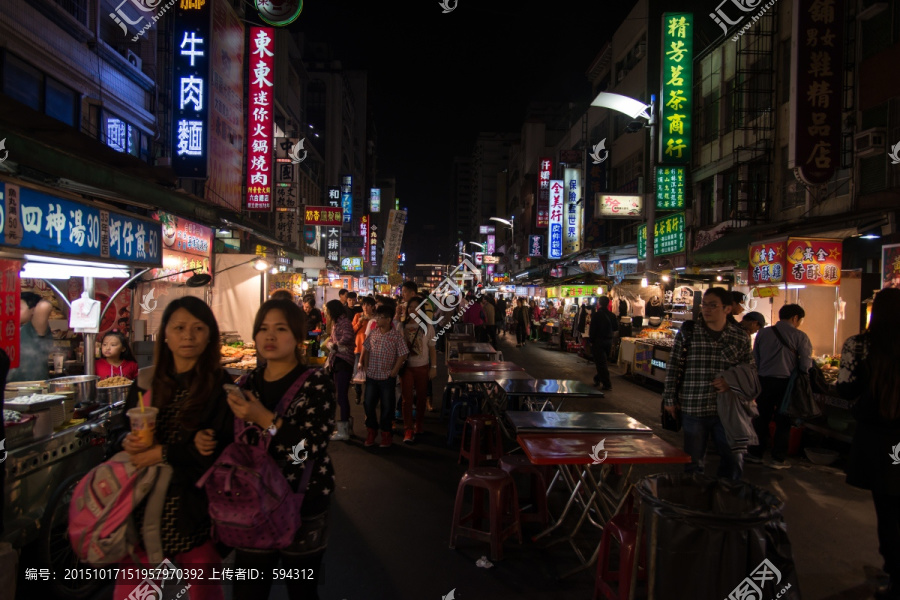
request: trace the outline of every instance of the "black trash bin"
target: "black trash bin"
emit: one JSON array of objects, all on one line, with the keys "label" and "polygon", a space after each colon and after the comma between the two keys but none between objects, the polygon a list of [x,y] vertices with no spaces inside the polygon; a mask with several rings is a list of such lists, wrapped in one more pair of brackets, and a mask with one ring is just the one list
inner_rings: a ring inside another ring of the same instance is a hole
[{"label": "black trash bin", "polygon": [[800,600],[800,593],[786,525],[782,516],[783,502],[768,491],[748,483],[712,478],[695,474],[649,476],[640,481],[637,488],[642,500],[641,516],[647,548],[649,582],[655,600],[686,599],[733,600]]}]

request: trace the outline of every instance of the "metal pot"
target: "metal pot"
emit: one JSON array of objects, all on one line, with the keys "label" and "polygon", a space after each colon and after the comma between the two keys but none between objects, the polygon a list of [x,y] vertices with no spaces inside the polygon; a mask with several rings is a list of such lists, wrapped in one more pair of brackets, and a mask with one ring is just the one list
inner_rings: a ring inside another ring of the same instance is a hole
[{"label": "metal pot", "polygon": [[81,375],[52,379],[48,381],[49,393],[64,391],[70,391],[75,393],[75,403],[90,402],[96,399],[97,395],[97,389],[96,385],[100,378],[95,375]]},{"label": "metal pot", "polygon": [[126,385],[103,387],[97,387],[97,400],[102,404],[112,405],[120,401],[126,400],[131,384],[126,384]]}]

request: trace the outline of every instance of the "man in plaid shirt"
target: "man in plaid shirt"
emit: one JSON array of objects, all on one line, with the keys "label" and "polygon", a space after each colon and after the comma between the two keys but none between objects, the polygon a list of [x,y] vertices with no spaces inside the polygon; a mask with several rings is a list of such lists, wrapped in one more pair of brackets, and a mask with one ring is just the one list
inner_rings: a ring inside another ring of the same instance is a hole
[{"label": "man in plaid shirt", "polygon": [[[376,325],[364,342],[360,363],[366,374],[366,383],[364,405],[368,435],[364,446],[374,446],[380,422],[382,433],[380,447],[385,448],[390,447],[392,440],[392,418],[395,412],[396,398],[396,378],[408,354],[408,347],[400,331],[392,326],[394,311],[392,307],[383,305],[376,309],[374,318]],[[376,415],[375,408],[380,398],[381,404],[380,421]]]},{"label": "man in plaid shirt", "polygon": [[750,341],[740,326],[726,320],[732,309],[732,295],[724,288],[710,288],[703,294],[701,318],[687,327],[688,347],[680,389],[676,389],[680,359],[685,342],[685,326],[676,336],[668,365],[663,399],[667,410],[674,415],[676,395],[681,405],[684,440],[684,451],[691,455],[691,463],[685,467],[687,472],[703,472],[708,439],[711,433],[721,460],[716,476],[739,480],[743,469],[743,455],[731,453],[723,425],[717,413],[717,393],[729,391],[725,379],[716,375],[738,364],[753,364]]}]

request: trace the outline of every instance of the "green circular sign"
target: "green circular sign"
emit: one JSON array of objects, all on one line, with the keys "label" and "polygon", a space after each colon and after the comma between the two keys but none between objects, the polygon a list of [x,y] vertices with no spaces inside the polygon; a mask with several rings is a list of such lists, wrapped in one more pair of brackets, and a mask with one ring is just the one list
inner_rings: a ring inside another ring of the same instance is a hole
[{"label": "green circular sign", "polygon": [[267,23],[274,26],[285,26],[291,23],[297,19],[302,11],[303,5],[303,0],[255,0],[257,10],[261,19]]}]

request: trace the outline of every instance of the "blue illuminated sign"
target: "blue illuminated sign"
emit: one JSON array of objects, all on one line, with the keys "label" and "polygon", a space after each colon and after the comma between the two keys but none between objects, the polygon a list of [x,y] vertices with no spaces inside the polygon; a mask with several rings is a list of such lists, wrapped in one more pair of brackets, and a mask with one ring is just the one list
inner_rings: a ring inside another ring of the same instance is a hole
[{"label": "blue illuminated sign", "polygon": [[550,239],[550,245],[548,257],[556,259],[562,257],[563,234],[563,228],[561,223],[551,223],[549,231]]},{"label": "blue illuminated sign", "polygon": [[352,220],[352,176],[348,175],[343,175],[341,178],[341,203],[343,214],[343,223],[350,223]]},{"label": "blue illuminated sign", "polygon": [[208,169],[207,153],[209,100],[209,57],[211,46],[209,1],[202,4],[188,4],[191,8],[181,8],[185,3],[180,4],[175,16],[173,87],[173,135],[172,168],[178,177],[206,178]]}]

